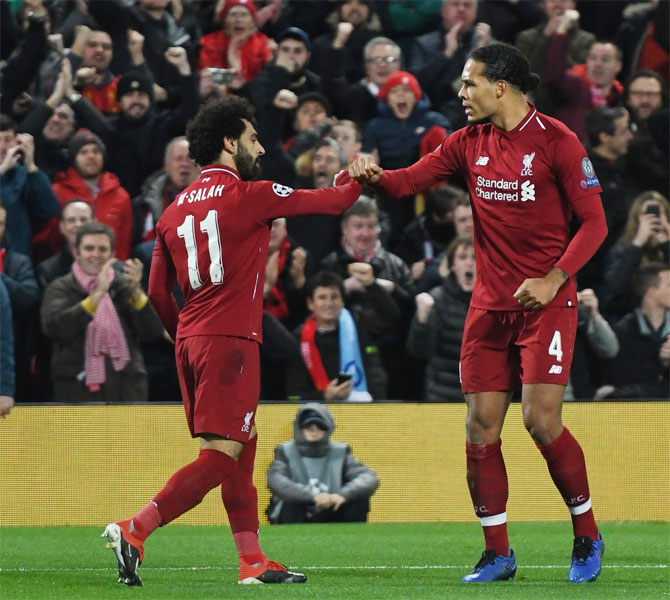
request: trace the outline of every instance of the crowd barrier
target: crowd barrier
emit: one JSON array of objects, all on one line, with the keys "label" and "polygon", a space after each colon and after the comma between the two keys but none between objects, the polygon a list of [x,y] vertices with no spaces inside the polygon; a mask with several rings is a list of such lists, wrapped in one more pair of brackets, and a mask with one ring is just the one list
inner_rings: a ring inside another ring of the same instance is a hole
[{"label": "crowd barrier", "polygon": [[[189,437],[181,405],[81,406],[17,406],[6,421],[0,421],[0,525],[13,526],[99,525],[131,516],[150,500],[174,471],[197,456],[199,443]],[[458,404],[373,404],[369,405],[330,405],[337,424],[332,440],[349,442],[356,457],[378,473],[382,484],[372,499],[370,522],[444,521],[449,522],[475,521],[465,479],[464,422],[466,406]],[[667,521],[670,508],[668,489],[670,470],[670,402],[603,403],[571,403],[564,405],[564,421],[582,445],[586,458],[595,515],[599,521]],[[510,487],[508,515],[510,521],[554,520],[569,521],[568,512],[552,483],[543,459],[523,427],[519,404],[511,404],[502,436]],[[262,523],[268,523],[263,512],[270,499],[265,476],[277,443],[290,439],[297,404],[262,404],[256,419],[259,435],[255,477]],[[218,492],[212,491],[201,505],[176,521],[181,524],[226,524],[226,518]]]}]

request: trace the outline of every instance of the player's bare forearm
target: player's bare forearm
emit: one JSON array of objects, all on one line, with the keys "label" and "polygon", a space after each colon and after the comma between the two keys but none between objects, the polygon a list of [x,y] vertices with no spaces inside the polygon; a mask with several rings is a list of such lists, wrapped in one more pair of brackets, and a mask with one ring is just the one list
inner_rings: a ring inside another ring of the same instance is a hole
[{"label": "player's bare forearm", "polygon": [[179,309],[171,291],[159,293],[154,289],[149,289],[149,300],[165,329],[172,339],[175,340],[177,331],[179,316]]}]

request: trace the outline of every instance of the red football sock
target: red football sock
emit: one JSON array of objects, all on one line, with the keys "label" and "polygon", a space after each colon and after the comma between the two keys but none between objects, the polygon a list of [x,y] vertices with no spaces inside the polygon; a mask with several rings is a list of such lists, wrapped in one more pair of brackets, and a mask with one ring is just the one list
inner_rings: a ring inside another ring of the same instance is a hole
[{"label": "red football sock", "polygon": [[162,517],[155,502],[151,501],[133,517],[131,521],[131,526],[134,536],[142,542],[156,529],[163,524]]},{"label": "red football sock", "polygon": [[547,463],[551,477],[567,505],[571,515],[575,537],[587,536],[594,540],[598,540],[598,529],[593,516],[584,456],[579,444],[566,427],[558,438],[546,446],[538,446]]},{"label": "red football sock", "polygon": [[260,547],[258,537],[259,528],[257,491],[253,481],[253,474],[258,435],[246,442],[238,460],[236,476],[225,481],[221,488],[222,499],[227,512],[231,528],[240,558],[251,565],[262,561],[265,557]]},{"label": "red football sock", "polygon": [[237,463],[233,458],[222,452],[215,450],[205,449],[200,451],[198,458],[175,473],[168,481],[165,486],[156,496],[154,500],[162,517],[163,524],[167,524],[200,503],[207,493],[212,489],[236,474],[237,468]]},{"label": "red football sock", "polygon": [[510,551],[507,530],[506,504],[508,497],[508,483],[506,470],[501,450],[501,440],[494,444],[471,443],[466,440],[467,470],[467,480],[476,515],[479,517],[484,533],[486,548],[494,550],[497,555],[509,556]]}]

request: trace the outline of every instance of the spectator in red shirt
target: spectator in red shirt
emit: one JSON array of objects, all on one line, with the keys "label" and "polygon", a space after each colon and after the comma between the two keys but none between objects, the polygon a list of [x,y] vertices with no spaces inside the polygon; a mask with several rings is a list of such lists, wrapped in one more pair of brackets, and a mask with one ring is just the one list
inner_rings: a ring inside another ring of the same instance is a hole
[{"label": "spectator in red shirt", "polygon": [[[110,171],[103,171],[106,149],[101,139],[90,131],[83,130],[74,135],[69,147],[72,166],[64,172],[57,175],[52,187],[62,206],[73,197],[81,198],[93,206],[95,219],[111,227],[116,240],[116,257],[122,260],[127,260],[130,254],[132,226],[132,211],[130,198],[127,191],[121,186],[118,177]],[[63,243],[63,237],[59,230],[58,217],[50,221],[46,229],[38,234],[39,242],[48,244],[53,254],[58,251]]]},{"label": "spectator in red shirt", "polygon": [[230,86],[234,88],[238,88],[250,81],[260,72],[264,64],[269,61],[272,55],[272,46],[268,37],[256,29],[255,21],[256,9],[253,0],[226,0],[224,5],[220,0],[217,6],[217,16],[223,24],[223,29],[203,36],[201,40],[202,46],[199,59],[198,70],[209,67],[233,69],[235,74]]},{"label": "spectator in red shirt", "polygon": [[543,78],[562,102],[553,115],[566,124],[584,143],[587,138],[584,122],[586,113],[601,106],[614,106],[620,103],[623,95],[623,85],[616,78],[622,67],[622,52],[614,43],[607,41],[595,41],[591,46],[585,63],[568,68],[567,57],[569,39],[567,33],[579,17],[579,12],[569,9],[564,15],[564,20],[549,41],[544,68]]}]

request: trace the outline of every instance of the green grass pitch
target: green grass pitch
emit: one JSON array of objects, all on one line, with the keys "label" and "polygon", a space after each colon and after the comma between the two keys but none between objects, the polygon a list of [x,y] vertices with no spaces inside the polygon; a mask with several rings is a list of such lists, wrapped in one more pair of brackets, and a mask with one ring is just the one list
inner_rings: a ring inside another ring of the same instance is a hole
[{"label": "green grass pitch", "polygon": [[510,523],[510,537],[517,556],[518,570],[514,581],[491,584],[460,584],[460,577],[471,570],[481,553],[483,539],[477,524],[426,523],[422,524],[363,524],[262,527],[262,545],[269,556],[309,575],[306,585],[237,586],[237,557],[228,527],[169,526],[159,530],[145,543],[146,557],[140,571],[145,586],[135,589],[116,583],[115,559],[100,536],[105,524],[97,527],[19,528],[7,527],[0,529],[0,596],[3,600],[26,599],[146,600],[231,598],[396,599],[466,598],[471,599],[645,599],[670,598],[670,527],[668,523],[605,523],[601,528],[605,541],[604,570],[596,583],[569,585],[566,581],[571,549],[571,528],[569,523]]}]

